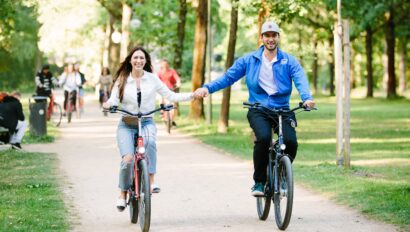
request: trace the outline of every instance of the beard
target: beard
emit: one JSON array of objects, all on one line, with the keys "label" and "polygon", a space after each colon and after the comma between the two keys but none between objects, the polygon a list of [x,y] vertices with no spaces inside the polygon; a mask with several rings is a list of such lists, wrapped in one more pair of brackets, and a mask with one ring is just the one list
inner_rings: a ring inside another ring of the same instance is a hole
[{"label": "beard", "polygon": [[275,44],[271,45],[266,45],[265,43],[265,48],[269,51],[271,52],[276,50],[278,45],[276,42]]}]

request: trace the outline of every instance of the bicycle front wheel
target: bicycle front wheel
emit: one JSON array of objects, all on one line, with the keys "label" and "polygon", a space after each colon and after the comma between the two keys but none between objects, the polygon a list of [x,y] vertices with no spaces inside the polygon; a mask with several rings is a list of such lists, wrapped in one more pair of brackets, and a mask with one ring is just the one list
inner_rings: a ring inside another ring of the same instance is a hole
[{"label": "bicycle front wheel", "polygon": [[139,217],[141,230],[144,232],[148,232],[150,227],[151,207],[151,199],[150,184],[148,171],[147,164],[145,160],[141,160],[138,164],[138,174],[140,178],[139,181],[139,197],[138,201]]},{"label": "bicycle front wheel", "polygon": [[53,108],[51,114],[51,121],[54,126],[58,127],[61,123],[62,115],[62,111],[61,107],[58,103],[54,102],[53,104]]},{"label": "bicycle front wheel", "polygon": [[284,230],[286,229],[290,221],[292,212],[293,200],[293,177],[292,166],[290,160],[287,156],[283,156],[279,161],[278,170],[278,184],[279,192],[274,194],[275,216],[276,223],[279,229]]}]

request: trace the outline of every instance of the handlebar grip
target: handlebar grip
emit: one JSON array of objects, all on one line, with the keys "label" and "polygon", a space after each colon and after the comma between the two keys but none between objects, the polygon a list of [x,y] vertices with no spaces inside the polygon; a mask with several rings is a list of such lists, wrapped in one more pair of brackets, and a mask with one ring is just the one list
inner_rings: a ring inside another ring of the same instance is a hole
[{"label": "handlebar grip", "polygon": [[117,111],[118,107],[119,106],[114,106],[116,105],[112,106],[111,106],[109,110],[111,114],[112,113],[115,113]]}]

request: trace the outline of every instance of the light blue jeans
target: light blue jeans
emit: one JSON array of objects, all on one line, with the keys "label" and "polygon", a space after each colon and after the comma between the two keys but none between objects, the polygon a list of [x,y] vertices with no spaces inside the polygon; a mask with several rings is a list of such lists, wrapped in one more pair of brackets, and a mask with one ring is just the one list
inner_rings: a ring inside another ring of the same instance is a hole
[{"label": "light blue jeans", "polygon": [[[148,165],[148,170],[149,174],[156,174],[156,161],[157,157],[156,138],[157,129],[155,124],[152,118],[142,118],[142,134],[144,141],[144,146],[146,150],[145,155]],[[121,157],[122,158],[126,155],[133,155],[135,152],[134,142],[135,142],[134,136],[138,131],[137,126],[130,126],[126,124],[120,119],[117,130],[117,142]],[[119,188],[123,191],[127,191],[130,187],[132,182],[133,170],[133,166],[134,160],[129,162],[125,162],[121,160],[119,176]]]}]

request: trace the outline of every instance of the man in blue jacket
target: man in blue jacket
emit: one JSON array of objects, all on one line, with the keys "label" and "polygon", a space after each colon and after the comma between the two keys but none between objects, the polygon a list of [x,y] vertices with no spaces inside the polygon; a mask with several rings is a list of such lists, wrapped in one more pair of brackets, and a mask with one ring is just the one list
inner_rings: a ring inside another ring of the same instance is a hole
[{"label": "man in blue jacket", "polygon": [[[195,97],[204,97],[229,86],[246,75],[246,82],[249,93],[248,101],[251,103],[259,103],[263,106],[269,108],[278,108],[289,109],[289,102],[292,90],[292,80],[297,89],[305,106],[312,108],[315,104],[309,90],[309,85],[303,69],[297,60],[291,55],[279,49],[278,47],[280,40],[280,30],[276,23],[271,21],[267,21],[262,25],[261,38],[263,44],[259,49],[236,60],[232,67],[230,67],[224,75],[196,90],[194,94]],[[258,109],[249,109],[247,116],[250,125],[254,132],[256,137],[253,154],[254,168],[254,173],[253,177],[255,184],[252,188],[252,196],[264,196],[263,190],[266,180],[266,169],[268,162],[268,151],[272,136],[272,125],[276,126],[276,121],[271,118],[278,118],[273,113],[270,118],[266,113]],[[290,155],[292,162],[297,154],[296,120],[294,113],[290,113],[288,120],[284,120],[283,129],[284,141],[286,145],[286,153]]]}]

